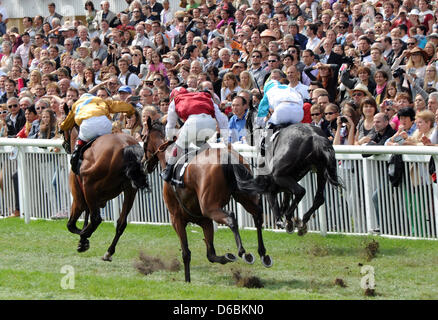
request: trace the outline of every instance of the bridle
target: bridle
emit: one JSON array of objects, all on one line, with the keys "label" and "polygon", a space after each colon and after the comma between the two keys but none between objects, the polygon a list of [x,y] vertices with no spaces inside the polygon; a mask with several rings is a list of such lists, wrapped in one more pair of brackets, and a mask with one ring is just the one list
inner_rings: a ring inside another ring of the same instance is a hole
[{"label": "bridle", "polygon": [[[158,163],[159,163],[158,154],[161,153],[165,152],[169,146],[175,142],[175,140],[171,141],[166,141],[159,146],[155,152],[150,149],[149,148],[149,144],[150,132],[143,137],[144,144],[145,158],[144,166],[144,170],[148,172],[148,173],[152,173],[157,167]],[[148,153],[152,154],[152,156],[148,158]]]}]

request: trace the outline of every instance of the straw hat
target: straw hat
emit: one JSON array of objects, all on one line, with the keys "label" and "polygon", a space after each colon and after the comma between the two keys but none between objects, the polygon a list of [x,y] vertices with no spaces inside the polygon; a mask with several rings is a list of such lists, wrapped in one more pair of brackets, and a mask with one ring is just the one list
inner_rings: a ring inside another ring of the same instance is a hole
[{"label": "straw hat", "polygon": [[89,54],[91,50],[90,47],[90,42],[84,42],[75,50],[79,52],[81,48],[82,49],[87,49]]},{"label": "straw hat", "polygon": [[367,86],[361,83],[358,83],[353,89],[349,90],[349,95],[352,96],[352,94],[356,91],[360,91],[362,92],[367,96],[371,98],[373,98],[373,96],[368,90]]}]

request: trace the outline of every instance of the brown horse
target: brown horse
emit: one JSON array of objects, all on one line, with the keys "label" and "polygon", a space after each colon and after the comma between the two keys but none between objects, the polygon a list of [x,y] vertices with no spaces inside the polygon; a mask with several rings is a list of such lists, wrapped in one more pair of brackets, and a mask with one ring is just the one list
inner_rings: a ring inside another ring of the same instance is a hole
[{"label": "brown horse", "polygon": [[[98,137],[94,142],[84,153],[79,176],[70,171],[70,186],[73,197],[70,216],[67,227],[70,232],[80,235],[78,252],[83,252],[89,249],[89,238],[101,222],[100,209],[105,207],[107,201],[113,199],[123,192],[124,196],[122,210],[117,223],[116,234],[110,246],[102,259],[106,261],[111,261],[117,243],[127,224],[127,217],[132,207],[138,189],[148,188],[147,177],[142,168],[141,161],[144,155],[143,150],[134,138],[125,134],[109,134]],[[78,129],[75,127],[68,132],[64,132],[64,147],[68,153],[71,153],[78,134]],[[77,228],[76,223],[78,219],[85,210],[85,222],[82,230]],[[91,218],[88,225],[88,214]]]},{"label": "brown horse", "polygon": [[[185,271],[185,281],[190,283],[190,267],[191,253],[188,246],[186,227],[189,222],[197,224],[202,227],[207,249],[207,257],[210,262],[226,263],[236,261],[236,257],[230,253],[217,257],[213,243],[214,235],[213,221],[227,226],[233,231],[238,250],[238,255],[248,263],[253,264],[255,259],[253,255],[245,252],[239,233],[237,221],[234,213],[225,211],[223,207],[229,203],[231,196],[243,206],[252,215],[257,229],[258,243],[258,252],[264,266],[268,267],[272,266],[272,260],[266,253],[262,237],[263,212],[258,202],[258,195],[242,193],[239,189],[240,180],[235,178],[236,171],[240,171],[237,175],[242,176],[248,173],[251,177],[248,164],[243,164],[243,158],[236,152],[230,149],[206,149],[198,153],[190,162],[186,169],[184,176],[185,188],[175,188],[170,184],[164,181],[163,192],[163,197],[170,214],[172,225],[179,237],[182,250],[182,255]],[[166,167],[165,153],[166,148],[174,141],[165,141],[164,126],[160,123],[152,124],[150,118],[147,123],[148,127],[148,133],[145,138],[144,147],[146,158],[146,168],[149,173],[153,172],[160,162],[162,168]],[[238,160],[237,164],[221,164],[221,159],[232,157]]]}]

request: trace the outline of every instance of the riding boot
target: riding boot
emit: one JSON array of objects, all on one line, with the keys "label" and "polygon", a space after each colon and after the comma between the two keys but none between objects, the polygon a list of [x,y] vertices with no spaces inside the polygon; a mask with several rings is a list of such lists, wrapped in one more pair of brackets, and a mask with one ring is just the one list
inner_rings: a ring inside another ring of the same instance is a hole
[{"label": "riding boot", "polygon": [[171,152],[171,156],[167,160],[165,169],[160,174],[163,180],[167,182],[170,182],[172,178],[173,170],[175,164],[176,164],[178,157],[178,150],[179,150],[178,146],[175,145],[175,146]]},{"label": "riding boot", "polygon": [[78,139],[76,142],[74,151],[73,152],[71,156],[71,162],[70,160],[72,172],[73,171],[76,175],[79,175],[81,150],[82,148],[86,143],[85,141]]}]

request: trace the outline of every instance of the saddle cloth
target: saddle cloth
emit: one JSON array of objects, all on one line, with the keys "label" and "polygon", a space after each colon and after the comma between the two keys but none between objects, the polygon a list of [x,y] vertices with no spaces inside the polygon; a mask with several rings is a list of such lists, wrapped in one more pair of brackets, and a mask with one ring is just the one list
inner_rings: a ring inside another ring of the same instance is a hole
[{"label": "saddle cloth", "polygon": [[207,143],[206,143],[200,147],[193,146],[189,151],[181,156],[177,161],[175,165],[172,173],[172,177],[170,183],[176,187],[183,188],[185,187],[184,182],[184,177],[185,171],[190,162],[191,159],[199,153],[211,146]]},{"label": "saddle cloth", "polygon": [[93,143],[98,137],[95,138],[89,141],[82,147],[80,151],[79,158],[77,165],[78,170],[76,171],[79,172],[80,170],[80,168],[82,164],[83,159],[83,155],[85,151],[89,148],[90,148]]}]

